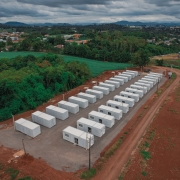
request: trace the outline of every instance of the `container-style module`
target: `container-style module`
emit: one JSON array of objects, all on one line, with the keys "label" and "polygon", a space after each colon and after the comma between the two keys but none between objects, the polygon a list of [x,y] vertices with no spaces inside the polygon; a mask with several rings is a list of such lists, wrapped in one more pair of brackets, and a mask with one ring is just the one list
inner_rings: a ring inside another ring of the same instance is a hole
[{"label": "container-style module", "polygon": [[69,111],[67,112],[71,112],[69,113],[75,114],[79,112],[79,105],[74,103],[69,102],[63,100],[59,102],[58,103],[58,107],[60,107],[67,110]]},{"label": "container-style module", "polygon": [[68,141],[74,144],[84,148],[86,149],[90,149],[88,148],[91,147],[94,143],[94,135],[93,135],[89,133],[87,133],[83,131],[70,126],[69,126],[63,130],[63,139]]},{"label": "container-style module", "polygon": [[119,88],[120,86],[120,82],[108,80],[105,80],[105,83],[115,85],[116,88]]},{"label": "container-style module", "polygon": [[101,82],[99,82],[99,86],[109,88],[110,91],[114,91],[115,89],[115,85],[105,83]]},{"label": "container-style module", "polygon": [[126,77],[128,77],[128,80],[131,80],[132,78],[132,76],[131,75],[119,73],[118,75]]},{"label": "container-style module", "polygon": [[72,103],[78,104],[80,106],[78,107],[84,108],[88,107],[89,103],[88,105],[88,100],[81,98],[73,96],[72,96],[68,98],[68,101]]},{"label": "container-style module", "polygon": [[146,87],[148,91],[150,90],[151,86],[148,84],[137,82],[135,82],[134,85],[141,86],[142,87]]},{"label": "container-style module", "polygon": [[126,92],[135,94],[139,95],[140,98],[142,98],[144,93],[142,90],[139,90],[131,88],[126,88],[125,90]]},{"label": "container-style module", "polygon": [[37,112],[32,113],[32,121],[42,125],[46,127],[50,128],[56,125],[56,118],[53,116],[39,111],[35,111]]},{"label": "container-style module", "polygon": [[155,80],[148,78],[142,78],[142,80],[153,82],[153,86],[154,85],[156,84],[156,80]]},{"label": "container-style module", "polygon": [[136,103],[137,102],[139,101],[139,95],[137,94],[127,92],[123,91],[120,92],[120,96],[121,96],[134,99]]},{"label": "container-style module", "polygon": [[124,79],[116,78],[110,78],[111,81],[119,82],[121,86],[122,85],[124,84]]},{"label": "container-style module", "polygon": [[120,120],[122,117],[122,110],[118,109],[103,105],[102,105],[98,107],[98,111],[105,114],[114,116],[116,120]]},{"label": "container-style module", "polygon": [[89,103],[95,103],[96,101],[96,96],[91,94],[84,93],[80,92],[82,93],[78,93],[77,96],[84,99],[87,99]]},{"label": "container-style module", "polygon": [[131,86],[130,84],[130,88],[140,90],[142,90],[144,93],[145,95],[147,92],[147,87],[140,86],[132,84]]},{"label": "container-style module", "polygon": [[79,129],[83,131],[88,132],[96,136],[101,137],[102,137],[103,134],[105,134],[105,125],[91,120],[84,118],[80,118],[77,122],[77,129]]},{"label": "container-style module", "polygon": [[106,102],[106,106],[112,107],[118,109],[120,109],[124,112],[122,113],[127,113],[129,110],[129,104],[124,103],[111,100],[109,100]]},{"label": "container-style module", "polygon": [[153,82],[145,80],[138,80],[138,82],[150,85],[150,88],[152,88],[154,84],[153,83]]},{"label": "container-style module", "polygon": [[147,77],[155,78],[159,81],[157,82],[160,82],[162,78],[160,76],[151,74],[147,74],[146,78]]},{"label": "container-style module", "polygon": [[19,118],[21,119],[15,121],[15,128],[16,130],[21,132],[33,138],[39,135],[40,133],[41,135],[41,132],[40,125],[34,123],[22,118]]},{"label": "container-style module", "polygon": [[68,110],[64,109],[61,108],[56,106],[51,105],[47,107],[46,108],[46,113],[51,115],[57,118],[57,119],[64,120],[68,118],[69,116]]},{"label": "container-style module", "polygon": [[138,76],[138,71],[126,70],[126,72],[130,72],[135,74],[135,76]]},{"label": "container-style module", "polygon": [[103,97],[103,92],[101,91],[99,91],[91,89],[87,89],[86,92],[88,94],[95,95],[97,97],[95,98],[102,99]]},{"label": "container-style module", "polygon": [[115,97],[114,95],[114,99],[113,97],[114,101],[125,103],[130,105],[129,106],[129,107],[133,107],[135,103],[134,99],[121,96],[117,95]]},{"label": "container-style module", "polygon": [[150,79],[155,80],[156,84],[158,81],[158,77],[146,76],[143,77],[146,78]]},{"label": "container-style module", "polygon": [[162,80],[163,74],[159,73],[156,73],[150,72],[150,74],[159,76],[159,78],[160,76]]},{"label": "container-style module", "polygon": [[109,88],[102,87],[98,86],[93,86],[92,89],[95,90],[103,92],[103,94],[108,95],[109,93]]},{"label": "container-style module", "polygon": [[123,82],[128,82],[129,81],[128,77],[123,76],[119,75],[115,75],[117,76],[114,76],[114,78],[123,79],[125,81]]},{"label": "container-style module", "polygon": [[104,113],[99,112],[95,111],[91,111],[88,115],[88,119],[92,120],[96,122],[98,122],[105,125],[105,126],[110,128],[115,124],[115,120],[114,116],[104,114]]},{"label": "container-style module", "polygon": [[134,78],[135,76],[135,74],[130,72],[122,72],[122,74],[132,75],[131,76],[131,78]]}]

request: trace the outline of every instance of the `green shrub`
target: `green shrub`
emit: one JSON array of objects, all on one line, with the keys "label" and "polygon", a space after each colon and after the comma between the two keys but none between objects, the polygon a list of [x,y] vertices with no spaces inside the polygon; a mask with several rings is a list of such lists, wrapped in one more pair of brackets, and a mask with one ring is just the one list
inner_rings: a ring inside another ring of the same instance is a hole
[{"label": "green shrub", "polygon": [[140,152],[143,157],[145,160],[149,160],[151,157],[150,152],[142,150],[140,151],[142,152]]},{"label": "green shrub", "polygon": [[33,179],[29,176],[25,176],[25,177],[20,178],[17,180],[31,180]]},{"label": "green shrub", "polygon": [[90,179],[96,175],[96,169],[94,168],[89,169],[91,170],[86,171],[81,174],[81,179],[86,179],[86,180]]},{"label": "green shrub", "polygon": [[5,171],[12,177],[9,179],[14,180],[16,178],[19,173],[19,171],[15,169],[9,168]]}]

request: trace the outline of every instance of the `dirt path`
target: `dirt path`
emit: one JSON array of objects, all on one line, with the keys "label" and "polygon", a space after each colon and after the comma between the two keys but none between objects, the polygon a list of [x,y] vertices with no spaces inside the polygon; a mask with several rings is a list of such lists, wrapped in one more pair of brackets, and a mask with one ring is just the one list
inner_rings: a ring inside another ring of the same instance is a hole
[{"label": "dirt path", "polygon": [[[120,174],[121,170],[127,161],[133,151],[137,145],[143,134],[144,134],[147,127],[149,125],[158,109],[158,108],[168,95],[171,91],[171,90],[175,88],[180,80],[180,71],[174,69],[173,71],[177,74],[177,78],[176,79],[168,89],[163,93],[162,94],[160,99],[154,103],[154,105],[150,108],[148,112],[144,117],[137,127],[133,130],[127,139],[122,145],[116,152],[112,158],[108,161],[106,166],[100,171],[94,179],[95,180],[104,179],[113,180],[117,178]],[[165,70],[169,68],[167,68],[160,68]]]}]

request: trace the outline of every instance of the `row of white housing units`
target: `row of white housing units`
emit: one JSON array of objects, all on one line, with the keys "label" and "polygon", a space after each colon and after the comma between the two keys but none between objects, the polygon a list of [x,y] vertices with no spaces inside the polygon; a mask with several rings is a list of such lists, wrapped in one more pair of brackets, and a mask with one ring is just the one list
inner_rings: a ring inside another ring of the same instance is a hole
[{"label": "row of white housing units", "polygon": [[[133,73],[129,71],[126,72],[124,72],[118,76],[113,77],[115,78],[110,78],[109,82],[110,81],[115,82],[115,84],[108,84],[108,80],[104,83],[100,83],[99,86],[93,86],[92,90],[88,89],[87,88],[86,93],[80,93],[77,95],[78,97],[73,96],[68,99],[69,102],[65,101],[61,101],[58,103],[58,107],[50,105],[51,106],[46,107],[46,113],[45,113],[38,111],[32,113],[32,122],[22,118],[16,121],[15,122],[15,129],[26,134],[32,137],[35,137],[41,133],[41,130],[39,124],[47,127],[50,128],[56,125],[56,118],[59,119],[64,120],[68,118],[69,116],[69,112],[75,114],[79,111],[79,107],[85,108],[88,107],[88,103],[95,103],[97,98],[101,99],[102,98],[104,94],[109,94],[109,91],[113,91],[113,90],[126,82],[132,78],[138,75],[138,73],[137,72]],[[124,112],[127,111],[126,105],[124,103]],[[135,74],[134,75],[130,77],[127,73],[133,74]],[[93,91],[94,90],[98,92],[93,92]],[[92,91],[91,93],[87,93],[91,91]],[[98,89],[98,91],[96,90],[94,89]]]},{"label": "row of white housing units", "polygon": [[135,84],[130,85],[130,88],[126,88],[125,91],[121,91],[119,95],[114,96],[113,100],[106,101],[106,105],[102,105],[98,107],[98,111],[91,111],[88,115],[88,119],[84,118],[83,117],[78,120],[77,121],[77,128],[76,128],[69,126],[63,130],[63,139],[80,146],[87,149],[93,145],[94,143],[94,136],[101,137],[104,133],[105,135],[105,127],[111,128],[115,123],[115,120],[120,120],[122,117],[123,113],[127,113],[129,111],[129,107],[133,107],[135,103],[139,101],[139,98],[142,98],[144,94],[146,94],[157,82],[161,80],[162,76],[162,74],[155,74],[151,73],[146,76],[137,82],[133,83]]}]

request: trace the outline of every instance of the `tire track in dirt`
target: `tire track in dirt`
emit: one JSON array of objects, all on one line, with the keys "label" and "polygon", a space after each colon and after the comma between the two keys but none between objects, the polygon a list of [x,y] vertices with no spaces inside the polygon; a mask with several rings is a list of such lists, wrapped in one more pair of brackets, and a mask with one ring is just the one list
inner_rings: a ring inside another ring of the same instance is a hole
[{"label": "tire track in dirt", "polygon": [[[133,151],[136,147],[143,134],[145,133],[146,129],[151,122],[154,116],[158,110],[160,106],[165,99],[172,90],[176,87],[180,80],[180,71],[178,70],[173,69],[173,73],[174,71],[177,75],[177,77],[171,85],[171,86],[167,88],[167,90],[163,92],[159,100],[155,102],[155,103],[149,110],[137,127],[132,132],[126,140],[116,152],[113,157],[109,160],[103,168],[93,179],[95,180],[104,179],[113,180],[117,179],[120,174],[121,170],[127,161]],[[170,68],[160,68],[162,69],[166,69],[171,70]]]}]

